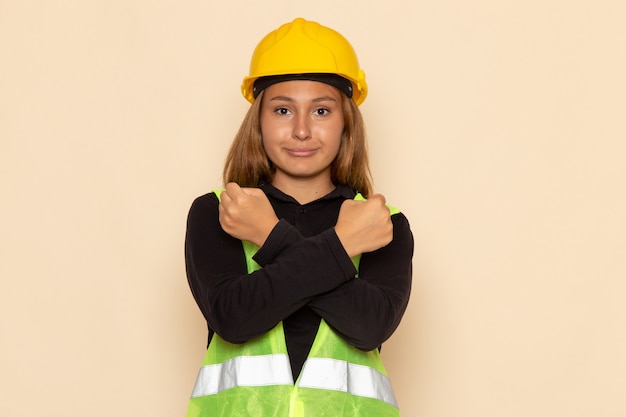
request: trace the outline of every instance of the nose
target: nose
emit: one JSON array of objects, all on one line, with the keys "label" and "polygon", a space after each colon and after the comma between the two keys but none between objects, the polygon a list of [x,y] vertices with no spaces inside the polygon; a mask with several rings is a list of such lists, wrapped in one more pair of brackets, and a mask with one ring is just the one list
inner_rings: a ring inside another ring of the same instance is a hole
[{"label": "nose", "polygon": [[307,140],[311,138],[311,132],[309,124],[309,121],[307,116],[303,114],[298,116],[299,117],[294,118],[294,124],[292,134],[292,138],[302,141]]}]

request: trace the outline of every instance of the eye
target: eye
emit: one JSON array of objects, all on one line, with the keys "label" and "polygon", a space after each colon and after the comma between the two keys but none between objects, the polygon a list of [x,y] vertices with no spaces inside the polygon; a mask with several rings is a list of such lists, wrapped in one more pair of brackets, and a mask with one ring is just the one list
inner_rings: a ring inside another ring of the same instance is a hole
[{"label": "eye", "polygon": [[330,110],[326,108],[319,108],[314,111],[314,113],[315,115],[320,116],[325,116],[329,114],[330,112]]},{"label": "eye", "polygon": [[279,115],[286,115],[290,114],[290,110],[284,107],[280,107],[278,108],[277,108],[273,111]]}]

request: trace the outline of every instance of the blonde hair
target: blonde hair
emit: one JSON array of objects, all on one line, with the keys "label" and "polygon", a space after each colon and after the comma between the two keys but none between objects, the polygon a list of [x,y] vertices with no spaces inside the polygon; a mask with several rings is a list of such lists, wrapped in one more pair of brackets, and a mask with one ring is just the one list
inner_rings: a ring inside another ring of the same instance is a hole
[{"label": "blonde hair", "polygon": [[[262,91],[250,107],[232,143],[226,158],[223,177],[225,183],[234,182],[243,187],[254,187],[262,182],[271,183],[273,178],[273,170],[272,165],[263,147],[260,122],[261,105],[264,91]],[[341,93],[344,119],[344,131],[341,144],[337,155],[331,166],[331,181],[335,184],[345,185],[367,198],[372,192],[372,182],[367,153],[366,132],[362,115],[354,101]]]}]

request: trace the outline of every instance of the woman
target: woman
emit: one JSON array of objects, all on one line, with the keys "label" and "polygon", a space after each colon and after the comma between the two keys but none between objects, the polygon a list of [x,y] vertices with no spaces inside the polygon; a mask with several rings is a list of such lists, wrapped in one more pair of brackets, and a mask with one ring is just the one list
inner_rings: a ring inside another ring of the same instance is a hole
[{"label": "woman", "polygon": [[199,197],[190,208],[186,241],[186,258],[189,286],[208,324],[209,346],[189,404],[188,416],[325,416],[382,417],[399,415],[394,395],[379,355],[379,347],[395,331],[407,306],[411,283],[412,236],[407,219],[396,209],[386,206],[384,196],[372,194],[362,117],[357,106],[367,97],[366,78],[348,41],[333,30],[300,18],[268,34],[254,50],[249,76],[244,79],[241,92],[252,104],[228,153],[224,173],[225,189]]}]

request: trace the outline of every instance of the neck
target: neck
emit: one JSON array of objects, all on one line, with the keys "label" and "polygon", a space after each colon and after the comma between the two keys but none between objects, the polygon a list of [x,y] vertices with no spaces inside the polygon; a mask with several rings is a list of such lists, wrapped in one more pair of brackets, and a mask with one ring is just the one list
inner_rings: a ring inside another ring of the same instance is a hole
[{"label": "neck", "polygon": [[335,186],[329,179],[291,179],[288,181],[282,181],[281,178],[276,178],[272,181],[272,185],[284,193],[292,197],[301,204],[306,204],[322,197],[334,190]]}]

